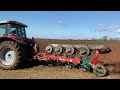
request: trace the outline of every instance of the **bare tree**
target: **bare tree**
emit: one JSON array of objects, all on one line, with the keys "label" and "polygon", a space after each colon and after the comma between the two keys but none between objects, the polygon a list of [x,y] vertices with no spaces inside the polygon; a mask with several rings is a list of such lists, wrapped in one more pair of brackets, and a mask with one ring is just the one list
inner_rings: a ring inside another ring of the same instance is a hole
[{"label": "bare tree", "polygon": [[108,36],[104,36],[102,37],[105,42],[108,38]]}]

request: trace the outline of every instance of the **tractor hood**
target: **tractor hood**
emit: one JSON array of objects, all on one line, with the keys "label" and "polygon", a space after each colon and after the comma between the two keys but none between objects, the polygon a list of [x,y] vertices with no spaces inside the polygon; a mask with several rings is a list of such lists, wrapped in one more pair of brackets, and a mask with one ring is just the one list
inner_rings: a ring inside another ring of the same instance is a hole
[{"label": "tractor hood", "polygon": [[35,43],[35,40],[30,38],[26,38],[28,39],[23,39],[24,42],[28,44]]}]

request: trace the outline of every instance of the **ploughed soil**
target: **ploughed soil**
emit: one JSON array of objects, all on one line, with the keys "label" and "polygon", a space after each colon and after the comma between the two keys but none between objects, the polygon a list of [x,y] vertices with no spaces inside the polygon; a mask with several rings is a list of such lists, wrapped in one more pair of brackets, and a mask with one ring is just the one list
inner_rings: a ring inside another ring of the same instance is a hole
[{"label": "ploughed soil", "polygon": [[111,48],[112,51],[110,53],[104,54],[100,54],[100,56],[99,61],[103,63],[108,70],[108,75],[104,77],[99,77],[92,73],[80,71],[80,70],[76,68],[70,69],[63,66],[59,67],[45,65],[47,64],[43,61],[42,62],[35,60],[28,63],[26,64],[28,65],[24,65],[25,67],[21,69],[13,70],[4,70],[0,69],[0,79],[120,79],[120,41],[89,41],[71,40],[51,40],[37,39],[37,43],[38,41],[40,46],[40,51],[43,52],[44,52],[45,48],[47,45],[52,43],[57,44],[77,44],[94,45],[92,44],[101,45],[105,45]]}]

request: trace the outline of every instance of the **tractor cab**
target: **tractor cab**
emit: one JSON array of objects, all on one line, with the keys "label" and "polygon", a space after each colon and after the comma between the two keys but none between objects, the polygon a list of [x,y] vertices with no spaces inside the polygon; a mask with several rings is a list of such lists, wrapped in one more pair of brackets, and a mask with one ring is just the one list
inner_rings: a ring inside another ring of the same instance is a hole
[{"label": "tractor cab", "polygon": [[25,28],[28,26],[24,24],[16,21],[12,21],[8,20],[10,21],[0,21],[0,37],[14,36],[15,37],[20,38],[24,38],[25,40],[26,36]]}]

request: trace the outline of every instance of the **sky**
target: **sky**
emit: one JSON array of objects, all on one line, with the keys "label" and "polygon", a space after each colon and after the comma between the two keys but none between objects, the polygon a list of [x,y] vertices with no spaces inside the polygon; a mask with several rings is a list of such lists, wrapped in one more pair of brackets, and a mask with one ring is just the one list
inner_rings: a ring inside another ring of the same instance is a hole
[{"label": "sky", "polygon": [[103,37],[104,36],[108,36],[108,38],[120,38],[120,11],[0,11],[0,19],[1,21],[6,20],[15,20],[24,23],[28,25],[28,28],[26,28],[27,37],[32,38],[30,37],[40,38],[59,39],[90,39],[94,38],[98,39]]}]

